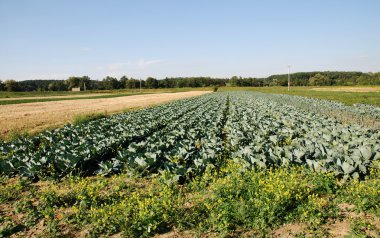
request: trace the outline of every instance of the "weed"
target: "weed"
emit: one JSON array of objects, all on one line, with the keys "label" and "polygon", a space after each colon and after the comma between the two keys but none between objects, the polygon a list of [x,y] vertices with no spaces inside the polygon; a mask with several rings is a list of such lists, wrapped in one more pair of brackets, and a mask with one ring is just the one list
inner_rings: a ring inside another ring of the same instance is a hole
[{"label": "weed", "polygon": [[107,117],[107,112],[103,113],[94,113],[79,115],[75,116],[73,122],[74,125],[78,125],[92,121]]}]

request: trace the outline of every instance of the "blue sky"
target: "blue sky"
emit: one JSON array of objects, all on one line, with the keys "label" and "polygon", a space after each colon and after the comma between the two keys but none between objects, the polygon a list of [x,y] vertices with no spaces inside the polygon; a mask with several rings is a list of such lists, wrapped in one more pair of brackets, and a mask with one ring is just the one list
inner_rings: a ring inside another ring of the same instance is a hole
[{"label": "blue sky", "polygon": [[287,65],[292,65],[292,72],[326,70],[338,70],[371,72],[380,71],[380,0],[310,0],[306,1],[284,0],[252,1],[234,0],[127,0],[123,1],[109,0],[98,1],[94,0],[0,0],[0,80],[13,79],[19,80],[34,79],[63,79],[75,75],[87,75],[94,79],[101,79],[108,75],[118,77],[125,75],[138,78],[176,76],[196,76],[229,77],[234,75],[258,77],[287,72]]}]

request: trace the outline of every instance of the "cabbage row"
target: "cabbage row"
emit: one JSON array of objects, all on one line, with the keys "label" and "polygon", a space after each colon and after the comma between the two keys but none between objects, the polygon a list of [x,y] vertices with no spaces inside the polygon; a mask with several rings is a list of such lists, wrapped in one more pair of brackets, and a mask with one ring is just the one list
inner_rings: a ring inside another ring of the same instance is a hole
[{"label": "cabbage row", "polygon": [[[228,145],[231,152],[231,157],[244,159],[248,166],[258,167],[279,166],[287,166],[293,164],[304,165],[316,171],[332,172],[343,178],[364,176],[368,173],[368,168],[373,160],[380,160],[380,132],[375,130],[363,128],[355,125],[345,126],[330,118],[321,115],[310,110],[303,110],[289,103],[288,96],[279,101],[277,95],[242,93],[231,96],[230,115],[225,126],[228,134]],[[303,104],[311,101],[310,107],[316,107],[318,100],[304,99],[297,97],[303,100]]]},{"label": "cabbage row", "polygon": [[331,117],[326,116],[328,111],[345,110],[356,115],[364,115],[377,121],[378,108],[366,108],[370,111],[367,115],[357,107],[341,106],[331,102],[284,95],[274,95],[250,92],[220,92],[183,100],[139,111],[116,115],[76,126],[68,125],[60,129],[43,133],[31,138],[24,138],[10,142],[0,142],[0,172],[8,175],[19,174],[34,178],[49,176],[61,177],[73,172],[88,175],[95,174],[110,174],[125,171],[132,173],[146,174],[169,171],[179,178],[201,174],[209,166],[219,166],[223,159],[231,159],[240,158],[247,167],[260,168],[271,166],[287,166],[295,164],[306,166],[315,171],[330,171],[343,178],[366,176],[372,162],[380,159],[380,131],[355,125],[344,125]]},{"label": "cabbage row", "polygon": [[162,130],[156,132],[142,141],[132,143],[124,150],[119,151],[115,161],[118,164],[123,164],[126,169],[132,172],[153,172],[161,170],[169,170],[179,176],[195,175],[203,172],[206,167],[215,163],[223,148],[222,134],[224,122],[226,118],[228,97],[213,97],[213,100],[191,112],[184,115]]},{"label": "cabbage row", "polygon": [[333,101],[320,99],[310,98],[300,96],[296,96],[276,94],[271,96],[271,100],[284,104],[290,104],[301,110],[311,112],[316,112],[322,115],[332,117],[342,122],[348,122],[345,124],[350,124],[354,123],[358,125],[363,126],[370,127],[376,129],[380,129],[380,108],[372,105],[360,104],[354,104],[353,106],[345,105],[345,104]]},{"label": "cabbage row", "polygon": [[72,172],[76,172],[86,174],[92,173],[98,168],[98,164],[114,157],[118,151],[136,141],[142,140],[156,131],[160,130],[190,111],[207,104],[211,97],[198,97],[193,99],[183,100],[156,107],[129,113],[120,114],[76,126],[72,125],[68,125],[62,128],[50,132],[48,131],[31,138],[22,138],[8,143],[0,142],[0,172],[7,174],[14,174],[18,173],[29,177],[62,176]]}]

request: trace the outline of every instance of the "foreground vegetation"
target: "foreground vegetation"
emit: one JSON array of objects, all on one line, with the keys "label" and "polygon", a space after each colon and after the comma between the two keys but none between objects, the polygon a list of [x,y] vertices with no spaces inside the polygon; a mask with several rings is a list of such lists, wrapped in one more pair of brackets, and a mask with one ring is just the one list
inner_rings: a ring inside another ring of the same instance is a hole
[{"label": "foreground vegetation", "polygon": [[293,230],[287,234],[297,237],[327,237],[339,234],[346,234],[352,237],[378,237],[380,233],[380,188],[379,169],[371,168],[371,174],[362,181],[352,180],[342,184],[332,173],[315,173],[303,167],[294,167],[273,169],[255,170],[243,168],[239,160],[224,160],[220,167],[208,168],[204,174],[182,185],[166,179],[177,175],[168,173],[156,177],[144,178],[122,174],[109,177],[98,176],[85,178],[75,177],[67,177],[58,182],[52,181],[33,183],[18,177],[10,179],[3,178],[0,190],[1,213],[0,228],[0,236],[14,235],[18,236],[61,237],[86,236],[90,237],[109,236],[113,234],[128,237],[150,237],[156,234],[166,233],[188,237],[198,236],[213,237],[225,236],[230,237],[274,237],[285,234],[284,229],[289,223]]}]

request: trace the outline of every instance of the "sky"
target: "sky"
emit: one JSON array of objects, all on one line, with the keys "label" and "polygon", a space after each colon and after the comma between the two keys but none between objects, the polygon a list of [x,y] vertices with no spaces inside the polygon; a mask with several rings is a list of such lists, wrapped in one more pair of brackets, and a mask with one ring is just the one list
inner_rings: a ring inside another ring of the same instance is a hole
[{"label": "sky", "polygon": [[18,80],[41,79],[65,79],[70,76],[89,76],[93,79],[101,79],[107,76],[119,78],[124,75],[136,78],[154,77],[159,78],[180,76],[184,77],[193,76],[228,77],[235,76],[252,77],[264,77],[274,74],[287,73],[289,64],[292,72],[321,71],[351,71],[380,72],[380,0],[266,0],[119,0],[0,0],[0,80],[13,79]]}]

